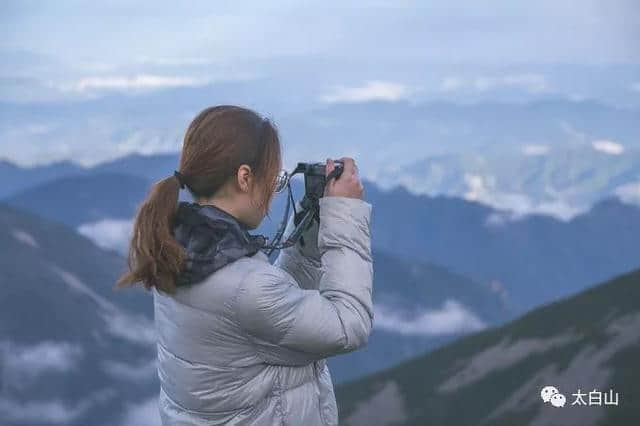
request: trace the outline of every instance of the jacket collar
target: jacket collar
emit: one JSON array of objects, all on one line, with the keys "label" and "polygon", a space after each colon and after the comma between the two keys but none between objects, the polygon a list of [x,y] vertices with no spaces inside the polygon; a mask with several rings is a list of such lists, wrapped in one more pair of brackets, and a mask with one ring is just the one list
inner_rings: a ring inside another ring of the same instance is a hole
[{"label": "jacket collar", "polygon": [[266,243],[266,238],[262,235],[250,235],[247,226],[236,219],[233,215],[214,205],[204,205],[193,202],[187,202],[181,201],[178,206],[178,211],[174,224],[174,236],[185,249],[186,253],[186,261],[182,272],[176,279],[176,286],[182,286],[196,283],[203,280],[212,273],[232,262],[245,256],[251,256],[257,253]]}]

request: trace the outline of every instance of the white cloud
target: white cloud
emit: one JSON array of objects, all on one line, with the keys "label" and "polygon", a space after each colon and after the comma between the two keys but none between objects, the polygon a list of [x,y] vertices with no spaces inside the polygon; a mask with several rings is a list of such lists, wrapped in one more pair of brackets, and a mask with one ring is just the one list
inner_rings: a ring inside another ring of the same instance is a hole
[{"label": "white cloud", "polygon": [[101,403],[115,396],[115,391],[111,389],[107,389],[95,393],[86,399],[73,406],[71,406],[58,399],[46,401],[18,401],[6,398],[0,398],[0,416],[4,421],[20,423],[69,424],[85,414],[96,404]]},{"label": "white cloud", "polygon": [[144,402],[140,403],[130,404],[127,412],[121,424],[124,426],[160,426],[161,422],[158,405],[158,397],[156,396]]},{"label": "white cloud", "polygon": [[550,148],[546,145],[526,145],[522,147],[522,152],[524,155],[531,156],[540,156],[548,154]]},{"label": "white cloud", "polygon": [[448,76],[443,79],[440,86],[440,90],[448,92],[458,90],[463,88],[467,85],[467,81],[462,78],[453,76]]},{"label": "white cloud", "polygon": [[537,93],[545,91],[549,89],[549,85],[545,76],[540,74],[532,73],[527,73],[523,74],[510,74],[499,76],[478,76],[473,78],[456,76],[448,76],[443,79],[440,85],[440,91],[449,92],[463,90],[471,90],[479,92],[485,92],[490,90],[508,88],[515,88],[525,90],[530,93]]},{"label": "white cloud", "polygon": [[157,339],[155,327],[153,322],[147,318],[141,315],[129,315],[120,313],[112,316],[104,312],[103,317],[108,326],[108,330],[112,335],[142,346],[155,344]]},{"label": "white cloud", "polygon": [[75,92],[84,92],[94,90],[129,90],[142,89],[151,90],[176,87],[189,87],[207,85],[211,81],[205,78],[201,78],[180,76],[167,76],[147,74],[141,74],[133,76],[116,76],[94,77],[86,77],[71,83],[59,85],[61,90]]},{"label": "white cloud", "polygon": [[555,192],[553,199],[534,203],[527,194],[502,192],[496,189],[496,179],[492,176],[485,176],[466,173],[464,179],[468,188],[467,192],[463,194],[464,198],[470,201],[474,201],[489,205],[500,211],[489,214],[484,223],[488,226],[498,226],[509,222],[523,219],[529,214],[539,214],[550,215],[562,220],[567,221],[588,209],[588,206],[574,206],[563,198],[561,194]]},{"label": "white cloud", "polygon": [[132,234],[133,220],[104,219],[99,221],[80,225],[76,230],[81,234],[92,240],[97,245],[103,248],[115,250],[121,254],[127,254],[130,237]]},{"label": "white cloud", "polygon": [[139,383],[139,382],[153,379],[157,373],[157,358],[154,357],[152,360],[143,361],[137,364],[131,364],[115,360],[108,360],[102,361],[102,369],[113,377],[120,379],[127,380]]},{"label": "white cloud", "polygon": [[367,81],[364,86],[354,87],[337,86],[333,88],[333,92],[320,97],[321,101],[327,103],[352,103],[365,102],[377,100],[392,101],[403,99],[408,97],[411,91],[407,86],[397,83],[381,81]]},{"label": "white cloud", "polygon": [[[503,197],[497,195],[495,199],[489,198],[482,202],[500,210],[496,211],[490,213],[485,220],[485,225],[491,227],[497,227],[508,224],[508,223],[525,219],[528,215],[535,214],[547,215],[563,221],[568,221],[580,214],[588,210],[589,206],[581,207],[574,206],[567,202],[561,199],[557,199],[550,201],[545,201],[534,204],[528,199],[521,203],[517,198]],[[507,204],[510,199],[515,200],[515,204]]]},{"label": "white cloud", "polygon": [[611,140],[603,139],[601,140],[594,140],[592,143],[593,148],[598,151],[611,155],[621,155],[624,151],[624,146],[617,142]]},{"label": "white cloud", "polygon": [[558,198],[553,200],[540,202],[535,205],[530,213],[549,215],[561,220],[567,221],[582,213],[586,212],[589,208],[589,206],[577,206],[560,198]]},{"label": "white cloud", "polygon": [[141,64],[155,65],[176,66],[201,65],[213,65],[217,63],[210,58],[204,57],[181,57],[177,56],[173,57],[164,57],[160,56],[156,57],[142,55],[134,58],[134,61]]},{"label": "white cloud", "polygon": [[512,222],[522,218],[522,215],[517,214],[511,211],[494,211],[489,214],[486,218],[484,222],[486,226],[493,227],[498,227],[506,225]]},{"label": "white cloud", "polygon": [[22,345],[3,340],[0,344],[0,359],[4,368],[4,379],[13,385],[23,387],[28,385],[34,379],[46,372],[67,372],[73,369],[84,355],[84,351],[81,346],[67,342],[44,341],[34,345]]},{"label": "white cloud", "polygon": [[39,248],[39,245],[34,237],[30,234],[23,230],[19,229],[12,229],[12,234],[17,240],[34,248]]},{"label": "white cloud", "polygon": [[614,189],[614,194],[620,198],[623,202],[630,203],[636,203],[640,204],[640,182],[631,182],[619,186]]},{"label": "white cloud", "polygon": [[389,308],[384,305],[375,305],[374,326],[380,329],[406,335],[432,336],[480,330],[486,327],[486,324],[463,306],[455,300],[446,300],[440,309],[426,309],[411,318],[407,318],[406,314]]}]

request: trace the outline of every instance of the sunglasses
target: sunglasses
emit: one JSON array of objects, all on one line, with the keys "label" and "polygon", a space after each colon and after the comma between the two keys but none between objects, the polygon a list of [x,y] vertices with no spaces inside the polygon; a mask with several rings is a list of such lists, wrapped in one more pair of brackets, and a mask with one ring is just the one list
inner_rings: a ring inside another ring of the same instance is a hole
[{"label": "sunglasses", "polygon": [[285,170],[283,169],[282,168],[276,177],[274,193],[279,193],[283,191],[287,186],[290,177],[289,173]]}]

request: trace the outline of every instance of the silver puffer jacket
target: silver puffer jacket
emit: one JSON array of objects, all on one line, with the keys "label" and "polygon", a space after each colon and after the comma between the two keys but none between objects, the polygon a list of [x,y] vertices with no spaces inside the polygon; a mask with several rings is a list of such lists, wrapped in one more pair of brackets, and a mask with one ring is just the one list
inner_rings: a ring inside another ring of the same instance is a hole
[{"label": "silver puffer jacket", "polygon": [[[306,244],[299,243],[282,251],[273,265],[262,251],[241,257],[221,267],[197,284],[178,287],[177,295],[171,296],[154,289],[155,322],[158,338],[158,372],[160,383],[159,409],[163,425],[338,425],[338,413],[331,377],[326,361],[327,357],[356,350],[366,345],[373,323],[372,294],[373,269],[370,238],[371,205],[363,200],[343,197],[325,197],[320,199],[320,220],[302,235]],[[287,234],[293,225],[292,216],[287,226]]]}]

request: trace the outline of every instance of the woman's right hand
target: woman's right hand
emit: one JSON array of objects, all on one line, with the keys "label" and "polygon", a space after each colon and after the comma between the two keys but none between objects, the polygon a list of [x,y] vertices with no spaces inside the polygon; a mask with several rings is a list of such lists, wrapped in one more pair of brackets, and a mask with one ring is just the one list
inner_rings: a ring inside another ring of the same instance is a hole
[{"label": "woman's right hand", "polygon": [[[349,157],[343,157],[339,160],[342,160],[345,168],[339,178],[335,178],[326,183],[324,196],[339,196],[359,199],[363,199],[364,193],[364,189],[359,177],[357,167],[353,159]],[[326,168],[326,176],[334,170],[335,166],[333,159],[327,159]]]}]

